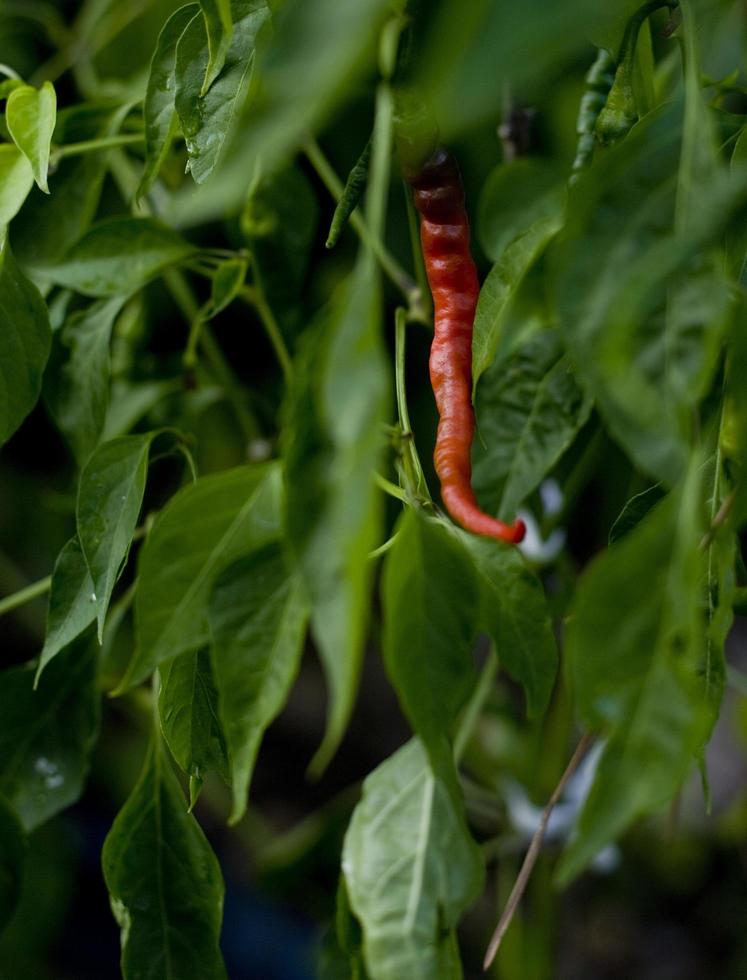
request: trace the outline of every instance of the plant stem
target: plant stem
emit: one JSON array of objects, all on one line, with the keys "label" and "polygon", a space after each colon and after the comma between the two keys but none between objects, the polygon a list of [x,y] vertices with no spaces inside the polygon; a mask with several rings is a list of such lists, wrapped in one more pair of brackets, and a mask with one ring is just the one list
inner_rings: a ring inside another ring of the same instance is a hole
[{"label": "plant stem", "polygon": [[[371,248],[385,273],[403,295],[411,309],[417,309],[421,303],[420,289],[411,277],[402,267],[378,238],[374,236],[357,208],[350,216],[350,223],[362,241]],[[334,199],[339,201],[345,188],[319,146],[312,137],[304,145],[304,152],[316,172]]]},{"label": "plant stem", "polygon": [[407,502],[408,496],[404,490],[380,474],[375,472],[374,478],[377,485],[387,494],[403,502]]},{"label": "plant stem", "polygon": [[489,654],[474,691],[464,710],[454,741],[454,760],[458,764],[462,757],[482,711],[486,701],[490,694],[497,674],[499,665],[494,646],[491,644]]},{"label": "plant stem", "polygon": [[141,134],[121,134],[113,136],[98,138],[54,147],[51,154],[52,159],[55,163],[61,159],[71,156],[94,152],[111,148],[143,143],[145,137]]},{"label": "plant stem", "polygon": [[407,403],[405,373],[406,355],[406,335],[407,313],[400,306],[395,312],[395,382],[398,416],[401,432],[401,438],[406,445],[403,455],[403,464],[411,495],[431,501],[422,467],[414,441]]},{"label": "plant stem", "polygon": [[412,195],[407,185],[403,180],[403,186],[405,197],[408,222],[408,230],[417,282],[420,292],[420,305],[423,315],[421,321],[431,326],[433,312],[431,295],[426,272],[422,248],[420,242],[418,218],[412,199]]},{"label": "plant stem", "polygon": [[272,346],[283,373],[286,385],[290,385],[293,378],[293,365],[291,357],[277,321],[266,299],[263,289],[258,282],[253,286],[243,286],[238,295],[256,310]]},{"label": "plant stem", "polygon": [[3,615],[48,592],[51,585],[52,577],[48,576],[0,600],[0,615]]},{"label": "plant stem", "polygon": [[539,825],[533,837],[509,898],[488,946],[483,965],[484,970],[488,970],[496,955],[502,940],[511,923],[514,914],[521,900],[530,876],[540,852],[547,826],[553,809],[560,798],[568,781],[588,750],[595,736],[588,732],[580,740],[548,803],[543,811]]}]

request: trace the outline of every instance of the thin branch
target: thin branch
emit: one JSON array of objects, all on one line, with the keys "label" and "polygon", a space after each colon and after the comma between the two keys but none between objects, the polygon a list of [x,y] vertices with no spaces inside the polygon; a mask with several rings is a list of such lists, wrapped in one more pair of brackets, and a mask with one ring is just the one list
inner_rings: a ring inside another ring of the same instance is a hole
[{"label": "thin branch", "polygon": [[264,291],[260,285],[255,284],[254,286],[245,286],[240,290],[239,295],[244,301],[253,306],[262,323],[263,327],[282,370],[286,385],[291,385],[293,378],[293,365],[291,357],[278,323],[266,299]]},{"label": "thin branch", "polygon": [[51,585],[51,576],[48,576],[0,600],[0,616],[5,614],[15,609],[48,592]]},{"label": "thin branch", "polygon": [[[362,241],[371,248],[385,273],[404,296],[411,311],[417,311],[421,304],[421,291],[410,275],[402,267],[377,237],[373,234],[357,208],[350,216],[350,223]],[[345,188],[316,141],[309,139],[304,147],[304,152],[318,175],[335,201],[339,201]]]},{"label": "thin branch", "polygon": [[594,735],[588,732],[580,740],[566,768],[552,794],[542,814],[539,825],[533,837],[518,876],[488,947],[483,964],[484,971],[489,969],[496,955],[502,940],[511,923],[515,912],[520,902],[540,852],[551,813],[561,796],[567,783],[593,742]]}]

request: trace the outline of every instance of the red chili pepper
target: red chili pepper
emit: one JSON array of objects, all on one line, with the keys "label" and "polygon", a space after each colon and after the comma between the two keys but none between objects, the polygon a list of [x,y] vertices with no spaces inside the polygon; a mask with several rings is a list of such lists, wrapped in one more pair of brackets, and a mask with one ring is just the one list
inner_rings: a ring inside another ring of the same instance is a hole
[{"label": "red chili pepper", "polygon": [[492,517],[480,509],[471,486],[471,445],[476,425],[471,400],[472,378],[471,372],[473,323],[479,290],[476,269],[469,250],[469,226],[464,204],[464,194],[457,162],[447,151],[438,148],[416,174],[408,173],[407,180],[413,188],[415,206],[422,216],[421,238],[428,280],[434,301],[435,333],[430,356],[430,375],[439,415],[439,421],[434,460],[444,505],[456,522],[468,531],[513,543],[521,542],[525,533],[525,524],[520,519],[509,525]]}]

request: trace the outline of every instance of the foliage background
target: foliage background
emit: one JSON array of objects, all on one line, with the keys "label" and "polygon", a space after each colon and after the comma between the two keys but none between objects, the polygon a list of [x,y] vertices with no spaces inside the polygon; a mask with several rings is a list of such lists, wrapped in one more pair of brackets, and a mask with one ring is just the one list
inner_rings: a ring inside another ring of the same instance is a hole
[{"label": "foliage background", "polygon": [[[607,865],[584,876],[562,893],[551,886],[555,846],[539,862],[523,908],[500,953],[495,975],[504,978],[740,977],[747,971],[744,929],[747,810],[745,693],[729,688],[708,756],[713,810],[706,818],[695,776],[681,798],[677,813],[644,821],[627,833]],[[209,777],[195,812],[222,862],[227,888],[222,944],[231,978],[310,977],[313,949],[333,913],[341,843],[362,779],[407,739],[409,731],[382,668],[376,628],[363,667],[362,695],[339,753],[319,782],[309,780],[305,770],[324,733],[326,693],[316,654],[308,647],[287,705],[266,736],[253,781],[250,811],[238,827],[225,827],[231,800],[217,777]],[[430,4],[423,26],[421,71],[431,90],[443,136],[460,159],[471,213],[504,152],[496,130],[508,99],[532,109],[528,152],[562,180],[575,154],[577,108],[595,44],[611,43],[634,4],[610,4],[606,13],[584,0],[554,5],[523,3]],[[373,116],[376,54],[373,42],[384,5],[357,0],[344,6],[316,1],[267,63],[268,108],[245,139],[240,129],[221,170],[197,194],[184,174],[185,153],[180,142],[167,159],[157,201],[166,219],[202,248],[239,248],[248,241],[238,217],[258,153],[294,153],[310,125],[338,174],[346,175],[369,136]],[[0,971],[14,980],[81,980],[119,975],[118,935],[98,865],[104,837],[137,778],[146,750],[150,706],[136,694],[104,702],[101,733],[82,800],[31,836],[20,904],[0,941]],[[284,378],[255,308],[235,300],[212,321],[215,338],[240,386],[244,427],[223,387],[201,363],[194,378],[181,367],[188,326],[171,291],[157,278],[144,289],[113,337],[114,376],[131,385],[162,384],[161,398],[138,425],[141,431],[168,425],[191,435],[190,448],[201,476],[276,451]],[[54,78],[60,106],[109,99],[120,105],[141,99],[158,33],[177,3],[150,0],[50,3],[0,3],[0,59],[26,79]],[[506,819],[517,783],[536,806],[545,802],[567,758],[573,710],[560,689],[546,718],[527,724],[519,690],[504,676],[491,696],[469,766],[509,775],[487,795],[476,785],[467,796],[468,815],[501,857],[490,871],[488,892],[468,914],[460,932],[467,976],[476,977],[487,937],[517,871],[525,841],[518,808]],[[0,593],[9,594],[48,574],[75,526],[76,460],[42,401],[0,455]],[[649,485],[593,415],[553,475],[570,496],[558,527],[566,543],[542,573],[560,612],[575,574],[606,544],[610,528],[628,499]],[[333,202],[306,155],[295,164],[304,182],[280,220],[310,229],[308,243],[261,238],[278,297],[287,296],[286,264],[298,262],[298,289],[287,309],[276,310],[290,350],[355,262],[356,240],[349,230],[332,254],[323,249]],[[744,63],[745,10],[741,3],[712,3],[703,37],[703,70],[717,80]],[[408,331],[408,400],[418,447],[429,477],[435,414],[427,378],[428,331],[414,324]],[[44,639],[46,604],[41,597],[2,619],[3,668],[37,657]],[[129,212],[142,167],[140,146],[112,151],[101,191],[98,217]],[[12,227],[17,254],[30,255],[66,221],[64,210],[45,224],[41,192],[35,190]],[[158,510],[185,479],[184,462],[171,455],[152,464],[143,513]],[[401,183],[391,180],[386,243],[403,266],[412,263]],[[105,686],[120,676],[133,648],[132,623],[126,618],[101,663]],[[743,621],[737,616],[728,657],[734,668],[747,667]],[[654,47],[660,60],[669,57],[662,16],[654,22]],[[393,348],[392,313],[397,294],[387,285],[386,346]],[[747,110],[743,92],[729,94],[727,109],[735,118]],[[492,266],[479,233],[475,245],[482,279]],[[208,298],[206,279],[190,276],[199,303]],[[547,177],[540,170],[528,179],[529,192]],[[389,500],[386,520],[392,524],[399,506]],[[129,568],[117,594],[132,582]],[[541,283],[545,268],[531,273]]]}]

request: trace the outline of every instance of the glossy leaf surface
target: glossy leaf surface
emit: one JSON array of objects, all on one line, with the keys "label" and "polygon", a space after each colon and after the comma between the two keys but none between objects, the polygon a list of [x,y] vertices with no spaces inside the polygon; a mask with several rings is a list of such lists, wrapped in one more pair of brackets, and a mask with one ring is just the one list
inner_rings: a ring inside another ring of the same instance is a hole
[{"label": "glossy leaf surface", "polygon": [[140,779],[115,821],[104,843],[102,855],[103,872],[115,915],[122,931],[121,969],[124,980],[172,980],[196,974],[206,980],[224,980],[226,974],[218,944],[222,913],[224,887],[218,862],[194,817],[188,811],[180,786],[160,744],[150,748]]}]

